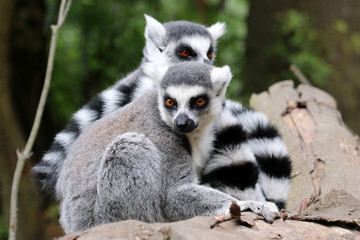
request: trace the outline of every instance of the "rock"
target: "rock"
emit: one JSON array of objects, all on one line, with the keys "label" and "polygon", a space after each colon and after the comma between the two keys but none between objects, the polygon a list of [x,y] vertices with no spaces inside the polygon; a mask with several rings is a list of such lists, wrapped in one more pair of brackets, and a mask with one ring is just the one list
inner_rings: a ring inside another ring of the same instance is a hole
[{"label": "rock", "polygon": [[115,239],[148,240],[202,240],[212,240],[251,239],[340,239],[360,239],[360,233],[352,230],[345,229],[338,227],[327,227],[317,223],[292,220],[283,221],[279,219],[275,220],[273,224],[269,224],[262,220],[258,220],[256,215],[249,212],[245,212],[243,217],[250,218],[254,221],[255,225],[251,228],[239,225],[235,219],[218,224],[213,228],[210,227],[217,221],[214,217],[197,217],[184,221],[169,223],[159,223],[149,224],[137,221],[130,220],[102,225],[80,233],[75,233],[61,238],[58,240],[111,240]]}]

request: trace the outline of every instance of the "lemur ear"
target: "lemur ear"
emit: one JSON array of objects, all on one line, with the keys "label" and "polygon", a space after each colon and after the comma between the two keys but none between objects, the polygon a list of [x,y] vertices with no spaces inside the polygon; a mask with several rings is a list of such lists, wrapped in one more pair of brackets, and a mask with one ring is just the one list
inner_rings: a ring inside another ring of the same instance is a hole
[{"label": "lemur ear", "polygon": [[225,94],[227,87],[229,84],[232,77],[232,75],[229,66],[228,67],[227,65],[220,68],[213,68],[211,72],[211,80],[213,84],[215,93],[216,93],[216,96],[221,96],[222,98]]},{"label": "lemur ear", "polygon": [[216,42],[218,38],[220,38],[226,31],[226,24],[222,22],[218,22],[213,25],[207,28],[211,35],[214,41]]},{"label": "lemur ear", "polygon": [[164,45],[164,44],[166,33],[165,27],[162,24],[152,17],[145,14],[144,15],[146,20],[145,35],[146,40],[149,41],[153,42],[156,46],[156,47],[161,49]]},{"label": "lemur ear", "polygon": [[146,75],[152,79],[158,84],[161,82],[165,75],[168,69],[168,67],[167,66],[151,63],[144,63],[143,68],[143,70],[145,74]]}]

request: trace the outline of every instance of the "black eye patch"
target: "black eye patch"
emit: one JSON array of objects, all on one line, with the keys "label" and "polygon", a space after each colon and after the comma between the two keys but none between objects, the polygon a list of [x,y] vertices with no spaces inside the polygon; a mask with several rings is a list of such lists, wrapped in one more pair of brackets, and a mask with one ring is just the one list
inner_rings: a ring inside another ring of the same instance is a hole
[{"label": "black eye patch", "polygon": [[214,50],[212,46],[211,46],[208,51],[207,53],[207,57],[211,60],[213,57]]},{"label": "black eye patch", "polygon": [[201,94],[199,95],[191,98],[189,104],[190,102],[190,108],[194,109],[199,110],[205,109],[209,104],[209,98],[207,94]]},{"label": "black eye patch", "polygon": [[197,54],[189,45],[185,44],[180,44],[176,49],[175,51],[175,55],[182,59],[186,59],[196,57],[197,55]]},{"label": "black eye patch", "polygon": [[163,101],[164,105],[167,109],[172,110],[177,108],[177,101],[169,96],[169,95],[166,94],[163,99]]}]

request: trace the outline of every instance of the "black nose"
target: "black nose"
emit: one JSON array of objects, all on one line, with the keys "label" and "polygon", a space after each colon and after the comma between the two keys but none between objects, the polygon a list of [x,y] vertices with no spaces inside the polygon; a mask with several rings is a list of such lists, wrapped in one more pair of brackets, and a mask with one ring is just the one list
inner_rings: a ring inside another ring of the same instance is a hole
[{"label": "black nose", "polygon": [[196,128],[195,122],[191,119],[185,114],[181,114],[177,116],[174,122],[175,128],[176,131],[180,133],[184,134],[188,133],[192,131]]},{"label": "black nose", "polygon": [[204,63],[207,64],[211,64],[211,61],[208,59],[204,59]]}]

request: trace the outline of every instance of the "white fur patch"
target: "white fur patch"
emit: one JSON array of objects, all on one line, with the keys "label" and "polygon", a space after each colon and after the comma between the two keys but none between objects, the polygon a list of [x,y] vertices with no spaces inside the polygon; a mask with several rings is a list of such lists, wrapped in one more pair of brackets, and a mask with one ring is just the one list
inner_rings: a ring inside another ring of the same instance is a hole
[{"label": "white fur patch", "polygon": [[97,120],[97,112],[94,111],[86,108],[82,108],[74,114],[74,118],[75,120],[78,124],[80,128],[80,130],[83,130],[95,121]]},{"label": "white fur patch", "polygon": [[144,76],[139,79],[139,82],[138,87],[133,95],[135,99],[140,97],[146,93],[150,91],[155,88],[154,80],[151,78]]},{"label": "white fur patch", "polygon": [[216,128],[220,130],[227,128],[227,127],[239,124],[239,121],[237,117],[233,114],[232,109],[236,109],[236,110],[240,111],[244,108],[243,107],[240,103],[232,101],[227,99],[225,102],[225,104],[222,108],[221,112],[219,115],[216,119]]},{"label": "white fur patch", "polygon": [[260,184],[256,184],[255,187],[256,188],[247,188],[243,190],[239,190],[234,188],[229,187],[225,187],[221,188],[221,191],[228,194],[233,197],[234,197],[239,200],[245,201],[247,200],[251,200],[263,202],[266,202],[265,196],[263,194],[259,185]]},{"label": "white fur patch", "polygon": [[241,111],[243,109],[243,105],[239,102],[236,102],[229,99],[226,99],[224,109],[227,109],[229,111],[231,109],[235,109]]},{"label": "white fur patch", "polygon": [[193,135],[189,134],[188,137],[192,152],[191,153],[193,164],[197,173],[200,179],[201,170],[204,168],[207,159],[209,158],[210,152],[214,138],[214,134],[212,130],[212,125],[210,124],[202,128],[201,131],[199,128],[197,133]]},{"label": "white fur patch", "polygon": [[[168,67],[169,66],[165,66],[158,64],[150,62],[142,65],[142,68],[146,76],[147,75],[149,77],[152,83],[150,84],[154,84],[155,81],[156,85],[159,85],[167,71]],[[140,81],[144,81],[148,82],[148,79],[144,79]],[[151,83],[145,83],[148,85]]]},{"label": "white fur patch", "polygon": [[213,26],[208,27],[208,31],[209,31],[214,41],[216,42],[218,38],[220,38],[226,31],[226,24],[221,22],[218,22],[212,25]]},{"label": "white fur patch", "polygon": [[259,173],[259,182],[267,198],[267,199],[271,199],[277,201],[286,201],[288,195],[288,191],[290,186],[290,180],[286,178],[274,178],[270,177],[263,173]]},{"label": "white fur patch", "polygon": [[56,141],[63,146],[65,150],[68,150],[70,146],[71,145],[72,145],[75,140],[75,134],[72,132],[61,132],[56,135],[55,140]]},{"label": "white fur patch", "polygon": [[251,132],[259,125],[264,127],[270,124],[267,118],[263,113],[255,111],[246,111],[241,114],[238,117],[239,122],[243,125],[245,131],[246,130],[247,132]]},{"label": "white fur patch", "polygon": [[109,88],[102,93],[101,96],[104,102],[104,115],[106,115],[118,109],[120,107],[116,104],[122,99],[122,93],[113,88]]},{"label": "white fur patch", "polygon": [[221,95],[222,96],[224,95],[227,87],[232,77],[232,75],[229,66],[224,66],[220,68],[214,68],[211,72],[211,79],[214,85],[214,89],[216,93]]},{"label": "white fur patch", "polygon": [[191,36],[186,36],[180,39],[179,42],[184,43],[188,45],[197,53],[198,57],[197,62],[199,62],[203,63],[205,58],[206,59],[209,60],[209,57],[208,59],[207,54],[209,50],[211,45],[211,40],[207,37],[198,35],[195,35]]},{"label": "white fur patch", "polygon": [[150,41],[151,41],[155,44],[157,48],[159,48],[163,47],[164,41],[166,35],[166,31],[164,26],[162,24],[152,17],[145,14],[146,23],[145,32],[145,38]]},{"label": "white fur patch", "polygon": [[246,145],[248,145],[255,155],[263,155],[267,156],[269,155],[277,157],[282,157],[287,155],[288,154],[287,149],[284,143],[280,137],[276,137],[278,138],[270,139],[252,139],[247,142]]},{"label": "white fur patch", "polygon": [[252,162],[256,164],[256,160],[254,155],[248,146],[244,145],[238,145],[236,148],[232,149],[228,148],[222,151],[218,154],[211,158],[204,171],[204,175],[215,170],[216,169],[233,164],[239,164],[247,162]]},{"label": "white fur patch", "polygon": [[[42,161],[47,162],[58,162],[58,160],[63,158],[63,156],[61,152],[56,151],[52,151],[47,153],[43,156]],[[47,170],[47,167],[46,168]]]}]

